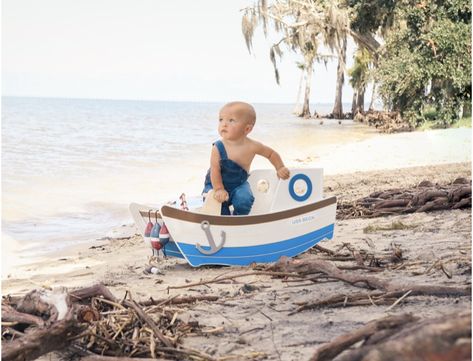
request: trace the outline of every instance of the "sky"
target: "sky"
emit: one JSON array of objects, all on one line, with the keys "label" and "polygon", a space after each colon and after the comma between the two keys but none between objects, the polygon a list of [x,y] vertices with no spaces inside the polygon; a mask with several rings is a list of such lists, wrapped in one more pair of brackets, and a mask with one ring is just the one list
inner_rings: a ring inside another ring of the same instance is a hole
[{"label": "sky", "polygon": [[[253,4],[253,0],[203,0],[199,1],[183,0],[169,1],[149,0],[2,0],[2,96],[27,96],[87,98],[222,102],[236,99],[251,102],[292,103],[296,101],[301,73],[295,64],[301,57],[287,50],[279,65],[281,84],[276,84],[272,65],[269,59],[269,47],[277,37],[266,39],[260,27],[255,33],[252,54],[248,52],[241,30],[242,9]],[[336,73],[337,62],[335,58],[329,65],[317,64],[313,76],[311,102],[332,103],[335,97]],[[352,99],[352,89],[345,83],[343,101],[349,103]],[[353,46],[350,42],[347,63],[352,66]]]}]

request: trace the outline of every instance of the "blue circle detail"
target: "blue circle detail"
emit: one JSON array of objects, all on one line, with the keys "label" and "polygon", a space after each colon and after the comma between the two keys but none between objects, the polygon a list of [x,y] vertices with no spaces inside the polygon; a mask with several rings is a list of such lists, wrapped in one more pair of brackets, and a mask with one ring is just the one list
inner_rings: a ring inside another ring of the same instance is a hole
[{"label": "blue circle detail", "polygon": [[[312,193],[312,183],[309,177],[303,174],[296,174],[296,175],[292,177],[289,183],[289,192],[292,198],[297,201],[300,202],[307,200],[311,195]],[[306,183],[307,187],[306,193],[300,196],[295,193],[294,188],[295,182],[298,180],[302,180]]]}]

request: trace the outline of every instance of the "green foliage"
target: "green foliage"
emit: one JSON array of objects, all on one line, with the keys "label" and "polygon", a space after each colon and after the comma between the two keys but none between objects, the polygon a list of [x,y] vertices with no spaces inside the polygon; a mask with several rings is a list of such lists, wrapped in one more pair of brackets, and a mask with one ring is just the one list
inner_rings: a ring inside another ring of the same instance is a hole
[{"label": "green foliage", "polygon": [[435,109],[437,121],[446,126],[458,120],[461,105],[471,99],[471,12],[468,1],[462,0],[438,1],[422,1],[404,0],[398,2],[395,13],[397,30],[389,32],[384,50],[379,59],[377,74],[380,83],[380,93],[386,103],[394,110],[400,111],[405,119],[409,120],[415,126],[422,124],[426,118],[425,106],[430,105]]},{"label": "green foliage", "polygon": [[354,58],[354,63],[352,67],[347,71],[350,77],[349,81],[351,86],[355,89],[365,88],[367,84],[370,79],[370,65],[373,61],[371,54],[367,50],[362,48],[356,51]]},{"label": "green foliage", "polygon": [[394,19],[393,16],[395,7],[397,2],[394,0],[347,0],[346,3],[348,7],[352,10],[351,24],[350,25],[353,30],[363,33],[376,33],[378,29],[385,29],[391,27]]},{"label": "green foliage", "polygon": [[[437,122],[434,117],[434,120],[430,120],[426,118],[427,120],[418,127],[416,129],[422,131],[434,129],[445,128],[445,125],[442,124],[442,122]],[[450,126],[450,127],[455,128],[472,128],[471,117],[472,116],[467,116],[469,117],[464,117],[459,120]]]}]

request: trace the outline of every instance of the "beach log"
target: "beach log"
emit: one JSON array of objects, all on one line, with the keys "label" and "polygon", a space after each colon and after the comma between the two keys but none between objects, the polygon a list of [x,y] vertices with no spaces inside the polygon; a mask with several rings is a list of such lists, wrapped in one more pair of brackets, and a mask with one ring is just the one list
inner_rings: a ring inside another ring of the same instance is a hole
[{"label": "beach log", "polygon": [[[387,332],[368,337],[362,346],[352,350],[348,350],[336,360],[338,361],[360,361],[383,360],[425,360],[448,361],[454,360],[461,361],[471,360],[471,312],[460,314],[450,314],[437,318],[407,323]],[[316,361],[329,360],[318,356],[331,350],[333,356],[334,351],[344,351],[341,347],[335,348],[338,344],[331,342],[330,344],[323,346],[316,351],[311,360]],[[348,334],[340,336],[336,339],[350,338],[360,333],[367,325],[360,329]],[[331,347],[332,343],[335,347]]]},{"label": "beach log", "polygon": [[364,326],[349,333],[337,337],[329,343],[317,349],[309,361],[326,361],[331,360],[336,356],[354,344],[371,336],[383,330],[392,329],[397,329],[403,325],[408,324],[417,320],[418,318],[408,314],[397,316],[388,316],[382,319],[369,322]]},{"label": "beach log", "polygon": [[24,297],[19,300],[15,309],[19,312],[31,314],[46,315],[50,316],[51,309],[51,305],[41,299],[42,291],[34,290],[27,293]]},{"label": "beach log", "polygon": [[93,297],[102,296],[103,298],[113,302],[117,302],[117,299],[103,283],[99,283],[92,286],[79,289],[69,292],[69,296],[71,297],[71,301],[74,302],[80,301],[89,298]]},{"label": "beach log", "polygon": [[376,203],[374,206],[375,209],[380,208],[402,207],[406,206],[411,201],[408,199],[395,199],[391,200],[386,200]]},{"label": "beach log", "polygon": [[28,324],[32,325],[36,325],[40,327],[44,326],[45,322],[42,318],[37,316],[21,312],[19,312],[9,305],[5,304],[2,304],[2,314],[1,318],[3,322],[14,322]]},{"label": "beach log", "polygon": [[471,207],[472,201],[471,197],[467,198],[464,198],[457,202],[452,208],[453,209],[457,209],[467,207]]},{"label": "beach log", "polygon": [[64,319],[53,323],[49,326],[35,329],[22,337],[9,342],[2,342],[2,361],[26,361],[33,360],[52,351],[61,349],[68,345],[70,337],[79,333],[84,328],[76,322],[73,316],[73,311],[70,309],[67,315]]}]

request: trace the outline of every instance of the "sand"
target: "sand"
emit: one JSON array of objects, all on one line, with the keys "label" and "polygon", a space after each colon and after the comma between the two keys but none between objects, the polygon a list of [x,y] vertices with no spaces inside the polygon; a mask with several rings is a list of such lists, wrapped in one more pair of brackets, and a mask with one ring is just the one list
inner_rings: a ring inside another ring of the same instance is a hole
[{"label": "sand", "polygon": [[[162,259],[156,264],[163,274],[143,274],[151,252],[131,225],[117,227],[111,238],[98,240],[92,245],[77,247],[32,264],[21,266],[2,281],[2,294],[22,294],[41,286],[83,287],[101,281],[118,297],[123,297],[126,291],[131,291],[135,299],[161,298],[179,295],[217,295],[220,299],[215,302],[200,302],[191,306],[174,307],[181,319],[197,321],[208,329],[217,328],[221,331],[205,336],[186,337],[183,341],[186,346],[202,350],[216,357],[233,355],[238,359],[244,359],[253,352],[264,354],[270,360],[307,360],[318,346],[369,321],[390,314],[412,313],[419,316],[428,317],[471,309],[471,297],[452,297],[442,298],[427,296],[407,297],[404,302],[389,310],[387,305],[338,308],[324,308],[288,315],[301,302],[312,301],[333,295],[354,293],[362,290],[338,281],[329,283],[289,282],[267,276],[249,276],[222,283],[167,290],[169,286],[185,285],[202,280],[209,280],[219,275],[234,275],[250,271],[248,267],[212,267],[192,268],[184,260]],[[334,239],[320,244],[333,250],[344,244],[379,255],[386,254],[394,244],[402,248],[406,266],[396,270],[384,270],[374,276],[406,283],[440,285],[463,287],[471,285],[471,210],[454,210],[367,219],[336,221]],[[413,186],[425,179],[441,183],[451,182],[459,176],[471,179],[471,164],[467,162],[441,165],[360,172],[325,177],[325,195],[337,195],[340,199],[351,200],[364,196],[375,190]],[[379,230],[400,221],[407,227],[400,230]],[[307,252],[299,258],[324,258],[325,254]],[[431,266],[440,259],[451,279],[439,268]]]}]

